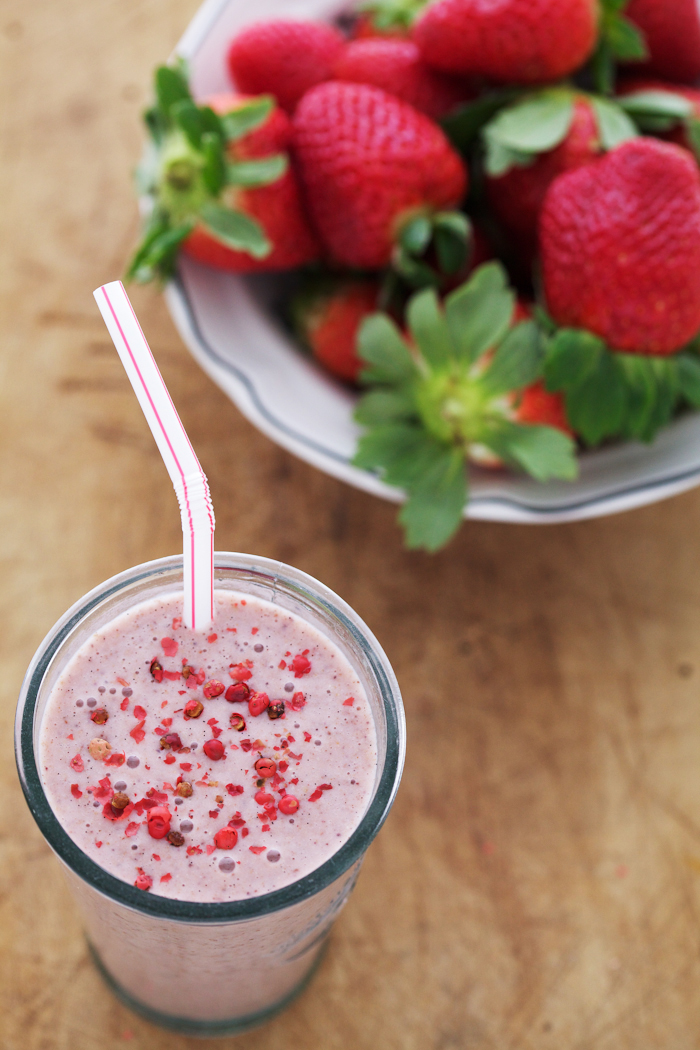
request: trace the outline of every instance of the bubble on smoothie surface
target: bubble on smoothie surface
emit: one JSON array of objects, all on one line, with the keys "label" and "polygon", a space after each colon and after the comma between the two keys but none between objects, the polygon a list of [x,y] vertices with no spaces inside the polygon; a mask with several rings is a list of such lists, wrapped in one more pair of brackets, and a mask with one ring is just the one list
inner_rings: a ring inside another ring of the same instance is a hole
[{"label": "bubble on smoothie surface", "polygon": [[123,688],[122,691],[122,695],[125,697],[129,697],[133,694],[133,690],[130,688]]},{"label": "bubble on smoothie surface", "polygon": [[219,863],[220,870],[227,873],[233,871],[235,866],[235,862],[230,858],[223,858]]},{"label": "bubble on smoothie surface", "polygon": [[104,686],[100,686],[98,687],[98,691],[101,695],[102,694],[106,691],[106,687]]},{"label": "bubble on smoothie surface", "polygon": [[116,791],[125,791],[127,787],[127,783],[123,779],[115,782],[113,786]]},{"label": "bubble on smoothie surface", "polygon": [[264,650],[264,646],[259,643],[254,646],[254,651],[258,653],[262,652]]},{"label": "bubble on smoothie surface", "polygon": [[127,758],[126,763],[128,767],[133,769],[138,767],[140,764],[140,760],[138,756],[132,755]]},{"label": "bubble on smoothie surface", "polygon": [[284,685],[284,690],[287,692],[293,692],[295,687],[293,682],[289,682]]},{"label": "bubble on smoothie surface", "polygon": [[87,699],[87,706],[91,708],[95,707],[97,703],[96,699],[92,697],[91,697]]},{"label": "bubble on smoothie surface", "polygon": [[80,707],[84,706],[84,702],[82,699],[78,699],[77,701],[76,699],[76,706],[79,707]]},{"label": "bubble on smoothie surface", "polygon": [[179,830],[183,833],[188,833],[192,831],[194,826],[192,821],[188,820],[185,820],[180,822]]},{"label": "bubble on smoothie surface", "polygon": [[276,863],[280,860],[281,856],[280,852],[275,850],[269,850],[267,853],[267,860],[272,863]]}]

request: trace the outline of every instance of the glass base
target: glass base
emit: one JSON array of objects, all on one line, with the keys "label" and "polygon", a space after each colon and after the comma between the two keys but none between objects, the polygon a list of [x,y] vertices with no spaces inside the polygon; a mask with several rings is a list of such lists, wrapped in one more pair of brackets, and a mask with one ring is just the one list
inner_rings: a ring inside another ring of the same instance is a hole
[{"label": "glass base", "polygon": [[98,971],[111,992],[129,1009],[149,1022],[168,1030],[187,1036],[205,1038],[213,1038],[238,1035],[267,1023],[290,1005],[292,1001],[304,991],[313,978],[325,954],[326,945],[323,946],[311,968],[300,983],[289,994],[272,1006],[264,1010],[235,1019],[216,1021],[205,1021],[166,1014],[153,1009],[136,999],[119,985],[106,969],[93,945],[88,941],[88,947],[93,961]]}]

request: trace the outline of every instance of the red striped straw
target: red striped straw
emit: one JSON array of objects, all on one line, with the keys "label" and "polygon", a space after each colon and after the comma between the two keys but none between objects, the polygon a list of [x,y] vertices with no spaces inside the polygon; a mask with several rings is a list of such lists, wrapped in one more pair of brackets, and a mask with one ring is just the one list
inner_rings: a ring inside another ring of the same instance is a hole
[{"label": "red striped straw", "polygon": [[184,621],[189,628],[204,630],[214,619],[213,590],[215,520],[208,482],[173,403],[122,283],[118,281],[99,287],[93,294],[158,447],[173,484],[180,506],[183,534],[184,602]]}]

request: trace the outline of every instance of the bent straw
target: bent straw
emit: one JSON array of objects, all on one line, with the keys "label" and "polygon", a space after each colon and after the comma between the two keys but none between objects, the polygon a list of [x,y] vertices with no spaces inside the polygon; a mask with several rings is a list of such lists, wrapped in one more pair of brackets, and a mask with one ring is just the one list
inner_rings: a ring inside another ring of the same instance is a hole
[{"label": "bent straw", "polygon": [[122,283],[118,281],[99,287],[93,294],[158,447],[173,484],[179,502],[183,529],[184,619],[188,627],[199,630],[206,628],[213,620],[213,561],[215,521],[208,482],[173,403]]}]

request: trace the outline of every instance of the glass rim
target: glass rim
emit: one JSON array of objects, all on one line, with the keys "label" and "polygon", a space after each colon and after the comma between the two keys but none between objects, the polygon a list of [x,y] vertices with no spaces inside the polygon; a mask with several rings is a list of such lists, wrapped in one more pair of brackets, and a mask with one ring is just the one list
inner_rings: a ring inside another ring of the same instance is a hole
[{"label": "glass rim", "polygon": [[375,678],[386,718],[386,751],[382,772],[371,802],[357,827],[343,845],[317,869],[279,890],[242,900],[223,902],[192,902],[168,898],[140,890],[105,871],[73,842],[52,811],[41,781],[34,747],[35,709],[44,677],[61,645],[88,614],[129,585],[182,570],[182,556],[173,556],[142,563],[107,579],[78,600],[52,627],[36,650],[21,686],[15,724],[15,755],[21,784],[29,809],[50,847],[67,867],[101,894],[140,913],[167,920],[212,924],[257,918],[302,902],[329,886],[360,860],[386,819],[398,789],[405,757],[406,735],[404,711],[398,684],[390,663],[374,635],[353,609],[328,587],[302,571],[270,558],[227,552],[215,552],[215,568],[252,572],[273,583],[285,583],[293,591],[308,594],[339,622],[359,646]]}]

